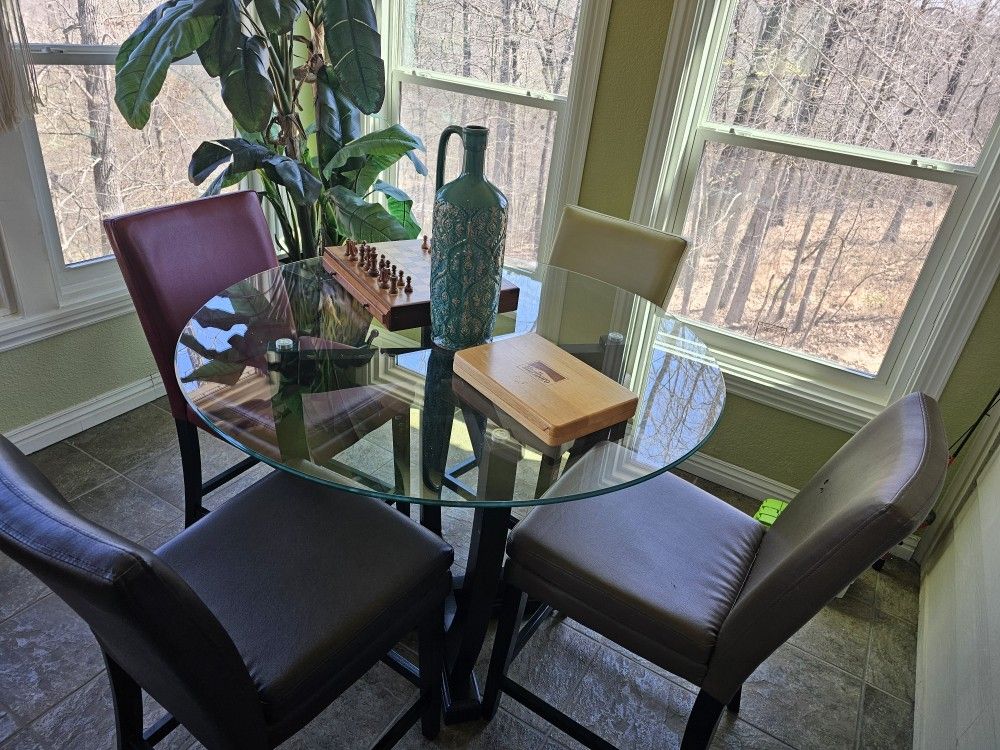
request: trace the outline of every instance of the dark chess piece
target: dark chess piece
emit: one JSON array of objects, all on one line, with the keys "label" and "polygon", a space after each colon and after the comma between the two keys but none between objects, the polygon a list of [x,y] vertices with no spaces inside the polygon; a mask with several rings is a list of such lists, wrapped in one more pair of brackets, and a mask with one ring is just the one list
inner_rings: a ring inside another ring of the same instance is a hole
[{"label": "dark chess piece", "polygon": [[401,287],[402,286],[404,282],[404,273],[402,269],[398,269],[398,283]]},{"label": "dark chess piece", "polygon": [[389,289],[390,285],[389,283],[387,270],[383,268],[380,274],[379,280],[380,278],[379,284],[380,288],[385,289]]},{"label": "dark chess piece", "polygon": [[368,268],[368,275],[371,277],[378,277],[380,273],[379,269],[377,267],[377,261],[373,254],[370,258]]},{"label": "dark chess piece", "polygon": [[426,251],[430,250],[429,236],[425,235],[424,234],[421,246],[422,250]]},{"label": "dark chess piece", "polygon": [[397,277],[397,267],[394,263],[391,266],[391,271],[390,275],[393,277]]},{"label": "dark chess piece", "polygon": [[390,295],[394,295],[398,294],[398,290],[397,277],[394,275],[390,276],[389,293]]},{"label": "dark chess piece", "polygon": [[406,280],[406,284],[403,291],[407,294],[413,293],[412,281],[412,277],[407,275]]}]

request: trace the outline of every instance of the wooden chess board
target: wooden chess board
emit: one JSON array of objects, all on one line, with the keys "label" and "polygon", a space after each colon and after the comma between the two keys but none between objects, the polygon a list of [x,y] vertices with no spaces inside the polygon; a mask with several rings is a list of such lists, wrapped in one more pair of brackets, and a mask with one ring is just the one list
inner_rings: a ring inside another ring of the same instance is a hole
[{"label": "wooden chess board", "polygon": [[[325,269],[330,273],[390,331],[395,331],[431,325],[430,300],[430,278],[431,258],[430,251],[421,249],[422,239],[376,243],[375,248],[378,255],[383,256],[411,279],[412,292],[407,293],[400,284],[395,295],[380,287],[379,278],[370,276],[359,264],[357,260],[347,257],[346,246],[333,246],[325,248],[323,260]],[[498,312],[511,312],[517,309],[519,290],[517,286],[504,280],[502,284]]]}]

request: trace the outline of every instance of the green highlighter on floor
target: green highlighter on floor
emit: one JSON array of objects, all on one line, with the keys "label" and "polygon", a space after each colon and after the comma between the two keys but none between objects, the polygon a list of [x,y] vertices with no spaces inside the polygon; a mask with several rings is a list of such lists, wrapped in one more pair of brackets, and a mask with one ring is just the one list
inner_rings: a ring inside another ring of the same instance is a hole
[{"label": "green highlighter on floor", "polygon": [[773,498],[764,499],[760,507],[753,517],[758,521],[767,527],[771,527],[784,509],[788,506],[788,502]]}]

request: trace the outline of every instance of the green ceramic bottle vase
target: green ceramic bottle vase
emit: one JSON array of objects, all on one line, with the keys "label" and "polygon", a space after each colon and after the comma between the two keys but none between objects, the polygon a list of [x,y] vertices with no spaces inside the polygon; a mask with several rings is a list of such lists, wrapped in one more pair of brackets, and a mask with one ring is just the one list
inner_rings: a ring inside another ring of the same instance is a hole
[{"label": "green ceramic bottle vase", "polygon": [[[430,290],[432,337],[437,345],[447,349],[460,349],[484,342],[491,336],[496,319],[505,246],[508,201],[504,194],[483,176],[488,129],[481,126],[448,126],[441,135],[437,157],[436,193],[433,211]],[[459,135],[465,147],[462,173],[454,180],[443,186],[447,144],[451,135]]]}]

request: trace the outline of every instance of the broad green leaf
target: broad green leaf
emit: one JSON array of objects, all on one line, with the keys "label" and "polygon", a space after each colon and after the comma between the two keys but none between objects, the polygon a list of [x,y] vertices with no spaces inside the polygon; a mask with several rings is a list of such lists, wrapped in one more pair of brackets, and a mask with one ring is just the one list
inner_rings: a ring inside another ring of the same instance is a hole
[{"label": "broad green leaf", "polygon": [[357,241],[372,242],[380,242],[409,239],[409,235],[402,223],[379,204],[367,202],[360,196],[343,186],[335,186],[325,193],[333,208],[337,224],[345,235]]},{"label": "broad green leaf", "polygon": [[346,97],[365,114],[372,114],[381,109],[385,96],[385,70],[381,55],[381,41],[371,0],[325,0],[325,38],[328,61],[335,74],[338,85]]},{"label": "broad green leaf", "polygon": [[378,180],[373,186],[374,190],[383,193],[386,197],[386,206],[389,213],[400,222],[407,234],[409,240],[419,236],[421,228],[414,218],[412,212],[413,200],[405,191],[382,180]]},{"label": "broad green leaf", "polygon": [[[189,166],[189,177],[194,184],[199,184],[217,168],[231,159],[230,163],[211,185],[209,191],[217,191],[228,184],[232,184],[245,174],[258,169],[274,182],[284,187],[294,202],[299,205],[309,205],[315,203],[322,191],[322,183],[301,163],[273,151],[267,147],[238,137],[202,143],[196,151]],[[223,151],[228,152],[228,157],[223,155]]]},{"label": "broad green leaf", "polygon": [[243,36],[241,25],[241,0],[224,0],[219,12],[219,18],[208,40],[198,50],[198,56],[206,72],[212,77],[218,77],[227,71],[238,59]]},{"label": "broad green leaf", "polygon": [[116,58],[116,83],[115,102],[127,122],[132,128],[140,129],[148,123],[152,103],[161,90],[170,64],[191,54],[209,39],[217,20],[217,15],[201,15],[218,6],[196,0],[169,0],[156,9],[123,44]]},{"label": "broad green leaf", "polygon": [[232,158],[232,154],[229,149],[213,141],[201,143],[195,151],[190,161],[188,173],[189,181],[196,185],[200,184],[217,169]]},{"label": "broad green leaf", "polygon": [[273,33],[286,33],[292,30],[296,18],[305,9],[299,0],[254,0],[254,5],[262,25],[266,31]]},{"label": "broad green leaf", "polygon": [[[336,171],[341,171],[350,186],[357,192],[363,194],[371,187],[382,172],[404,156],[408,156],[416,150],[424,150],[424,144],[419,137],[398,124],[360,137],[346,144],[323,169],[324,176],[329,177]],[[427,171],[420,160],[416,159],[419,174],[426,175]],[[349,160],[359,158],[365,160],[356,168]]]},{"label": "broad green leaf", "polygon": [[242,39],[238,53],[229,70],[224,72],[221,79],[223,100],[239,126],[244,129],[256,132],[262,131],[270,119],[274,94],[274,88],[268,74],[268,53],[264,40],[255,36]]}]

